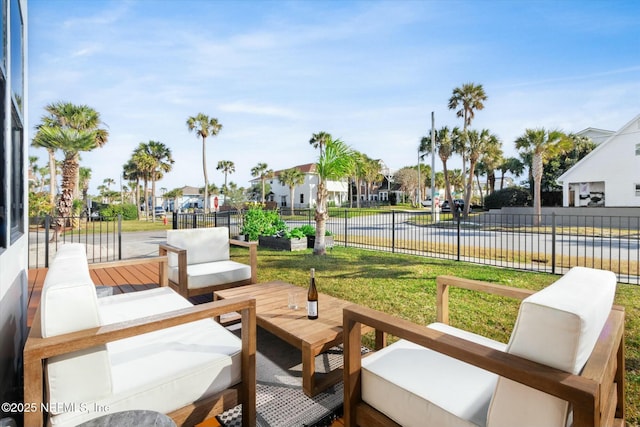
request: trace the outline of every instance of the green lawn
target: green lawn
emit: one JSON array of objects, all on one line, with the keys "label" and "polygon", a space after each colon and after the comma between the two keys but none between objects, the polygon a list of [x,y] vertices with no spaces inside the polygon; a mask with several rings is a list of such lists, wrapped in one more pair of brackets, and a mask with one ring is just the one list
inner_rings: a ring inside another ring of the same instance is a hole
[{"label": "green lawn", "polygon": [[[310,250],[302,252],[283,252],[259,248],[258,259],[258,281],[282,280],[304,287],[308,286],[310,268],[316,268],[316,281],[319,291],[407,319],[419,324],[427,324],[435,321],[435,278],[440,275],[451,275],[535,290],[541,289],[559,278],[549,274],[518,271],[452,261],[348,248],[335,247],[326,257],[313,256]],[[487,336],[507,343],[517,313],[518,303],[513,300],[454,288],[450,292],[450,323],[454,326]],[[619,284],[615,302],[626,307],[625,341],[627,380],[626,395],[627,422],[631,425],[640,425],[640,324],[640,286]],[[244,258],[248,255],[245,249],[233,249],[233,257]]]}]

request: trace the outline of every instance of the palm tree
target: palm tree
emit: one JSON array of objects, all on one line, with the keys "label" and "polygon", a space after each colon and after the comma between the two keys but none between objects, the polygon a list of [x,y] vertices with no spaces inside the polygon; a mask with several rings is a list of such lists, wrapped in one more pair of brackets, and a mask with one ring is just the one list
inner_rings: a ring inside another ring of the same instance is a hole
[{"label": "palm tree", "polygon": [[366,189],[367,193],[366,196],[366,200],[370,200],[370,195],[374,182],[379,182],[382,177],[381,172],[382,168],[379,159],[372,159],[365,155],[366,160],[366,164],[364,174],[364,178],[366,185]]},{"label": "palm tree", "polygon": [[544,163],[548,159],[573,149],[573,141],[562,132],[558,130],[551,130],[547,131],[543,128],[526,129],[524,134],[515,140],[515,144],[521,155],[531,155],[531,167],[534,183],[534,213],[533,226],[539,225],[541,214],[541,183]]},{"label": "palm tree", "polygon": [[332,136],[328,133],[323,131],[313,134],[309,142],[314,148],[319,149],[320,153],[322,154],[324,147],[328,141],[332,140]]},{"label": "palm tree", "polygon": [[152,218],[155,222],[155,205],[156,183],[158,180],[162,179],[163,175],[171,170],[174,162],[171,151],[165,144],[157,141],[149,141],[148,144],[145,144],[147,153],[153,162],[150,171],[149,177],[152,184]]},{"label": "palm tree", "polygon": [[[90,151],[107,143],[109,136],[109,132],[101,127],[103,123],[98,112],[87,105],[75,105],[68,102],[58,102],[45,106],[48,115],[43,116],[40,124],[36,127],[37,131],[33,141],[33,146],[46,148],[49,152],[50,168],[55,160],[55,150],[61,150],[64,154],[64,159],[62,173],[62,193],[58,202],[58,210],[61,217],[69,216],[72,212],[73,202],[73,197],[77,182],[79,163],[79,156],[81,151]],[[55,183],[55,167],[51,174],[51,182]],[[58,220],[60,226],[64,226],[64,220]]]},{"label": "palm tree", "polygon": [[216,170],[221,170],[224,174],[225,180],[224,178],[224,183],[223,192],[226,192],[227,184],[227,175],[235,172],[235,167],[234,162],[227,160],[222,160],[218,162]]},{"label": "palm tree", "polygon": [[[62,218],[67,217],[71,214],[73,207],[73,196],[76,185],[79,163],[79,152],[84,151],[89,151],[102,146],[108,141],[108,131],[100,127],[102,123],[99,113],[89,106],[83,105],[77,106],[67,102],[58,102],[44,107],[50,115],[42,117],[42,122],[37,127],[37,132],[34,138],[34,145],[54,150],[58,149],[64,152],[62,194],[58,201],[58,210]],[[64,219],[59,219],[58,226],[64,226]]]},{"label": "palm tree", "polygon": [[473,181],[475,174],[475,167],[481,157],[487,152],[495,147],[500,145],[498,138],[487,129],[484,129],[480,132],[475,130],[467,132],[469,163],[469,167],[468,176],[466,176],[466,185],[464,199],[464,216],[467,217],[469,212],[473,185]]},{"label": "palm tree", "polygon": [[507,171],[513,173],[517,177],[523,173],[524,169],[524,165],[519,159],[514,157],[509,157],[511,158],[504,159],[502,163],[496,168],[501,171],[501,176],[500,189],[502,190],[504,187],[504,176]]},{"label": "palm tree", "polygon": [[131,184],[133,198],[133,202],[136,206],[137,214],[137,219],[140,220],[140,181],[143,177],[143,176],[137,165],[133,154],[132,157],[123,167],[123,178],[129,180]]},{"label": "palm tree", "polygon": [[82,192],[83,209],[89,214],[88,199],[88,195],[89,183],[92,176],[92,172],[91,168],[83,167],[79,167],[79,186]]},{"label": "palm tree", "polygon": [[[454,142],[453,135],[457,135],[459,134],[457,126],[452,133],[446,125],[439,130],[435,131],[435,148],[443,165],[443,171],[445,194],[445,199],[449,202],[449,206],[453,206],[453,198],[451,192],[451,183],[449,182],[450,174],[448,168],[448,161],[454,152]],[[421,139],[419,151],[422,152],[431,152],[431,136],[426,136]]]},{"label": "palm tree", "polygon": [[150,180],[155,165],[155,161],[149,153],[147,145],[144,143],[139,143],[139,144],[134,151],[131,159],[138,175],[143,181],[143,206],[145,213],[145,217],[148,221],[150,206],[149,208],[148,189],[148,183]]},{"label": "palm tree", "polygon": [[278,179],[280,184],[288,186],[290,190],[290,211],[292,216],[294,215],[295,187],[303,184],[305,179],[305,174],[299,169],[294,167],[283,171],[279,174]]},{"label": "palm tree", "polygon": [[[449,100],[448,107],[451,110],[459,109],[456,112],[457,117],[463,118],[463,144],[458,152],[461,154],[463,163],[462,168],[463,174],[466,179],[466,165],[467,155],[465,147],[469,143],[468,138],[467,131],[475,115],[475,111],[484,109],[484,102],[488,99],[482,84],[466,83],[460,87],[454,88],[452,95]],[[465,194],[465,200],[471,196]],[[469,174],[473,177],[473,172]],[[468,203],[465,207],[467,210]],[[471,191],[470,187],[467,191]]]},{"label": "palm tree", "polygon": [[186,123],[189,131],[195,131],[197,136],[202,138],[202,148],[203,170],[205,184],[204,187],[204,209],[207,213],[209,208],[208,192],[209,184],[206,163],[206,138],[209,136],[216,136],[222,128],[222,124],[220,124],[216,118],[210,118],[206,115],[202,113],[199,113],[195,116],[188,118]]},{"label": "palm tree", "polygon": [[359,208],[361,207],[361,190],[362,186],[361,183],[364,178],[366,174],[365,170],[366,166],[366,156],[362,153],[353,149],[352,154],[352,163],[353,167],[351,173],[352,177],[353,177],[356,189],[356,207]]},{"label": "palm tree", "polygon": [[262,191],[262,202],[265,203],[265,183],[266,179],[273,175],[273,170],[269,169],[267,163],[260,163],[251,169],[251,175],[254,177],[259,177],[261,181]]},{"label": "palm tree", "polygon": [[339,180],[347,177],[352,170],[353,166],[353,162],[352,149],[339,139],[334,140],[330,138],[324,141],[324,147],[321,151],[316,167],[319,180],[317,191],[317,199],[315,216],[316,226],[316,236],[313,255],[322,255],[326,254],[325,241],[326,221],[328,217],[327,202],[328,194],[327,181],[332,180]]},{"label": "palm tree", "polygon": [[110,185],[111,185],[115,184],[115,180],[111,178],[105,178],[103,181],[103,185],[104,183],[108,191],[109,189],[110,191]]}]

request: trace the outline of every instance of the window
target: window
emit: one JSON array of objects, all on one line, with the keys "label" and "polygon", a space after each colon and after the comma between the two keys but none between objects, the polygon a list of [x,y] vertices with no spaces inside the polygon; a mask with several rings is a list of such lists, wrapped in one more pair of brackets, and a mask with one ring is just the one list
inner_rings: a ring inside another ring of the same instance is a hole
[{"label": "window", "polygon": [[635,184],[635,195],[638,197],[640,197],[640,184]]},{"label": "window", "polygon": [[640,143],[637,143],[635,147],[635,152],[636,156],[640,156]]},{"label": "window", "polygon": [[10,37],[11,49],[11,71],[10,69],[12,94],[17,105],[18,110],[22,115],[23,111],[24,73],[23,60],[23,23],[21,11],[19,4],[19,0],[11,0],[11,8],[10,13],[11,25],[10,29],[11,33]]},{"label": "window", "polygon": [[304,194],[302,193],[300,193],[300,204],[304,204]]},{"label": "window", "polygon": [[12,152],[11,177],[11,244],[24,233],[24,213],[25,209],[24,192],[24,151],[23,132],[22,125],[16,112],[14,109],[11,119],[12,130],[11,135]]},{"label": "window", "polygon": [[[8,199],[7,190],[8,168],[4,166],[9,164],[7,157],[7,151],[5,145],[4,131],[0,131],[0,165],[2,165],[2,169],[0,171],[0,248],[5,248],[8,246],[7,237],[7,206],[6,206]],[[4,100],[6,81],[0,76],[0,100]],[[4,111],[4,102],[0,102],[0,123],[4,123],[5,112]]]}]

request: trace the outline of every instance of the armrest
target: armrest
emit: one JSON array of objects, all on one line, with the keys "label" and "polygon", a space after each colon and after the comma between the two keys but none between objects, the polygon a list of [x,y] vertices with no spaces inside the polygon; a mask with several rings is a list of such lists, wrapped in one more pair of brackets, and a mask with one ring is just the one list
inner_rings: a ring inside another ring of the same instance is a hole
[{"label": "armrest", "polygon": [[251,283],[253,284],[257,283],[257,250],[258,242],[254,241],[249,242],[232,239],[229,240],[230,245],[238,246],[243,247],[249,247],[249,253],[251,272]]},{"label": "armrest", "polygon": [[[159,256],[166,256],[168,252],[177,254],[178,260],[178,281],[177,285],[180,289],[182,295],[186,295],[188,291],[187,274],[186,268],[187,266],[187,250],[176,246],[164,243],[166,244],[159,244]],[[168,265],[167,268],[168,271]]]},{"label": "armrest", "polygon": [[166,252],[160,256],[144,258],[137,258],[122,260],[107,262],[89,264],[88,266],[90,270],[134,265],[147,264],[157,262],[159,265],[159,285],[164,287],[168,285],[168,259]]},{"label": "armrest", "polygon": [[438,276],[436,279],[437,290],[436,288],[436,297],[437,321],[445,324],[449,324],[449,287],[453,286],[465,289],[479,291],[506,297],[515,298],[521,300],[535,293],[535,291],[490,283],[476,280],[466,279],[450,276]]},{"label": "armrest", "polygon": [[[36,405],[40,409],[43,397],[43,361],[51,357],[93,347],[114,341],[203,319],[211,318],[232,312],[240,312],[242,325],[242,371],[243,381],[255,384],[256,321],[255,314],[255,298],[237,297],[208,303],[134,320],[107,325],[48,338],[28,337],[24,350],[24,401]],[[25,413],[25,425],[42,425],[42,417],[37,413],[28,420]],[[242,397],[252,399],[251,395]]]},{"label": "armrest", "polygon": [[350,412],[360,401],[361,337],[361,328],[363,324],[393,335],[486,370],[573,403],[575,410],[594,410],[598,398],[599,384],[587,378],[570,374],[514,355],[503,352],[404,320],[379,311],[351,304],[343,310],[344,344],[345,351],[344,368],[345,402],[345,418],[345,425],[349,425],[354,414]]}]

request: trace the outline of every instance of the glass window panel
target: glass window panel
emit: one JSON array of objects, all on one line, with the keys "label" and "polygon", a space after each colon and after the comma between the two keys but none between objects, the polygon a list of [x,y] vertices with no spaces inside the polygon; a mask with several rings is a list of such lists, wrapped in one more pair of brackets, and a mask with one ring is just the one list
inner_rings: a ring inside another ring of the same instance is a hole
[{"label": "glass window panel", "polygon": [[23,128],[17,113],[14,109],[11,119],[12,130],[11,134],[12,154],[11,177],[10,181],[11,191],[11,242],[13,242],[24,233],[24,213],[25,209],[24,190],[24,149]]},{"label": "glass window panel", "polygon": [[23,88],[24,84],[23,71],[24,66],[23,61],[23,22],[20,7],[19,0],[11,0],[10,6],[11,32],[10,43],[11,41],[11,88],[21,114],[23,111]]},{"label": "glass window panel", "polygon": [[[6,248],[8,244],[7,241],[7,220],[8,210],[7,212],[8,193],[7,189],[8,169],[5,165],[9,164],[9,159],[7,159],[7,151],[5,145],[4,131],[0,131],[0,165],[2,165],[0,172],[0,248]],[[5,119],[5,115],[4,104],[1,100],[4,100],[5,94],[6,81],[0,77],[0,119],[0,123],[4,123]]]}]

